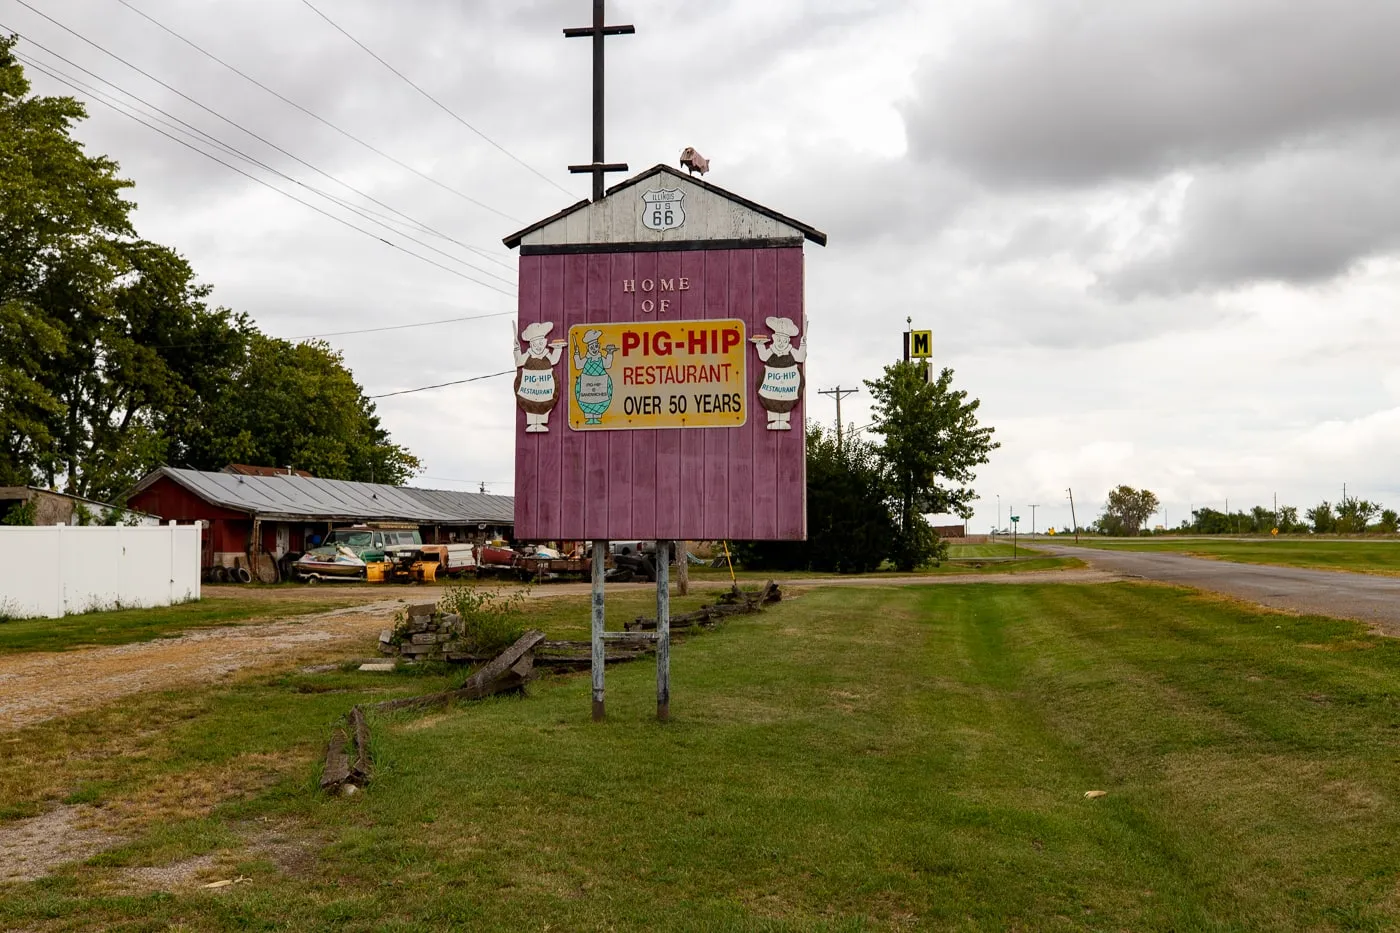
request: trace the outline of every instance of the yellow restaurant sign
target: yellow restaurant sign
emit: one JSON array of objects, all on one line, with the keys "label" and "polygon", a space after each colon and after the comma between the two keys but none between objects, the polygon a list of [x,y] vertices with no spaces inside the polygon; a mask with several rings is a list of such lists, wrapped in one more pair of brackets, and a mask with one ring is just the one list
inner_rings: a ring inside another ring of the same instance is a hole
[{"label": "yellow restaurant sign", "polygon": [[578,431],[676,428],[737,427],[746,423],[747,413],[745,322],[737,319],[582,324],[570,328],[568,353],[568,407],[570,427]]}]

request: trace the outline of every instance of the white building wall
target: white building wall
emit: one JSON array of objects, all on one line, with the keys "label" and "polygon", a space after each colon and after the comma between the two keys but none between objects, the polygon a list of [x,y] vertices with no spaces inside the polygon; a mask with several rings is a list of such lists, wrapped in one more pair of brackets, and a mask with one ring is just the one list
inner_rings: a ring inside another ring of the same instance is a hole
[{"label": "white building wall", "polygon": [[201,598],[201,526],[171,524],[160,526],[119,527],[89,526],[0,527],[0,616],[57,618],[64,615],[104,609],[161,606]]}]

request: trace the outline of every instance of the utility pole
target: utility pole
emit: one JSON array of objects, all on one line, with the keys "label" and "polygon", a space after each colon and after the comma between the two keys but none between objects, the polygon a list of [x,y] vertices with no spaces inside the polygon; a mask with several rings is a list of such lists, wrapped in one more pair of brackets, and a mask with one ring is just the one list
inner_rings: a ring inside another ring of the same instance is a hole
[{"label": "utility pole", "polygon": [[[605,55],[605,37],[632,34],[636,28],[631,25],[606,26],[605,0],[593,0],[593,21],[590,27],[564,28],[565,38],[588,37],[592,39],[592,160],[589,164],[568,166],[570,173],[592,175],[592,201],[601,201],[605,194],[604,173],[626,171],[627,163],[608,163],[604,162]],[[605,564],[608,542],[595,539],[592,543],[591,604],[591,634],[592,718],[596,723],[605,720]],[[669,564],[664,564],[657,569],[658,630],[657,635],[658,692],[658,718],[664,722],[669,716]],[[658,542],[657,553],[663,553],[662,542]]]},{"label": "utility pole", "polygon": [[1000,498],[998,493],[997,495],[997,524],[996,531],[1000,532],[999,531],[1001,527],[1001,513]]},{"label": "utility pole", "polygon": [[1036,509],[1038,508],[1038,504],[1029,504],[1032,511],[1032,536],[1034,539],[1036,532]]},{"label": "utility pole", "polygon": [[844,397],[858,393],[859,389],[844,389],[838,385],[836,388],[828,390],[819,390],[819,394],[826,395],[834,397],[836,405],[836,430],[838,451],[842,450],[843,440],[843,425],[841,411],[841,402]]},{"label": "utility pole", "polygon": [[1075,515],[1074,502],[1072,494],[1072,488],[1066,488],[1071,506],[1072,516],[1072,522],[1074,526],[1075,540],[1077,544],[1079,540],[1079,527]]},{"label": "utility pole", "polygon": [[635,34],[634,25],[606,26],[605,19],[604,0],[593,0],[593,23],[590,27],[566,28],[562,32],[566,38],[590,37],[593,41],[592,104],[592,163],[583,165],[569,165],[569,172],[576,174],[592,174],[592,199],[597,202],[603,198],[605,189],[604,173],[628,171],[627,163],[605,163],[604,158],[604,39],[609,36]]}]

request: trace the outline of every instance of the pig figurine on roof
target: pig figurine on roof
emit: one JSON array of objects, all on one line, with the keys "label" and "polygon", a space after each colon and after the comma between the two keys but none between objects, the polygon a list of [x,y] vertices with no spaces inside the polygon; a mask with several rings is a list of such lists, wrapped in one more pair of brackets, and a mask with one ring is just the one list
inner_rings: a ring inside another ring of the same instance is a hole
[{"label": "pig figurine on roof", "polygon": [[709,160],[697,152],[694,147],[687,147],[682,150],[679,163],[692,174],[697,172],[703,176],[709,169]]}]

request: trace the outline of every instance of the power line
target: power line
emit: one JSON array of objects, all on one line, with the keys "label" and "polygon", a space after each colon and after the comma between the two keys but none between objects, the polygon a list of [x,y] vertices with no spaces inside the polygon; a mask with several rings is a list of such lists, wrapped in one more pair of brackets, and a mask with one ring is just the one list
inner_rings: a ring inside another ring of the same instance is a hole
[{"label": "power line", "polygon": [[[368,219],[372,216],[388,223],[411,226],[406,222],[355,204],[346,199],[305,183],[247,154],[209,133],[118,85],[26,36],[16,33],[28,43],[84,73],[155,113],[138,111],[142,116],[150,118],[182,134],[214,146],[225,152],[290,181]],[[79,88],[99,97],[115,99],[108,93],[60,70],[55,66],[32,59],[21,53],[13,52],[17,59],[57,79],[66,81],[70,87]],[[0,25],[0,30],[8,31],[8,27]],[[467,262],[469,268],[477,269]]]},{"label": "power line", "polygon": [[451,240],[449,236],[440,232],[325,171],[227,117],[90,39],[32,6],[27,0],[14,0],[16,2],[94,48],[170,91],[222,121],[317,173],[365,199],[382,207],[433,234]]},{"label": "power line", "polygon": [[401,72],[361,42],[315,6],[308,0],[301,0],[304,4],[326,22],[403,81],[462,125],[503,153],[511,159],[560,191],[572,197],[573,193],[528,164],[471,124]]},{"label": "power line", "polygon": [[325,338],[405,329],[465,322],[504,316],[512,316],[517,313],[513,311],[499,312],[431,321],[413,323],[321,334],[309,335],[293,338],[295,340],[321,339]]},{"label": "power line", "polygon": [[[303,341],[335,337],[458,323],[515,315],[515,311],[505,311],[453,318],[361,329],[319,334],[304,335],[287,338],[279,338],[268,334],[269,339],[293,341]],[[220,345],[207,342],[169,345],[155,345],[152,349],[164,350],[177,349],[192,349]]]},{"label": "power line", "polygon": [[513,369],[505,371],[437,384],[402,390],[366,397],[370,399],[378,399],[408,394],[483,380],[512,374],[517,371]]},{"label": "power line", "polygon": [[[271,184],[225,161],[210,153],[143,120],[138,116],[100,98],[93,98],[98,102],[173,141],[235,172],[324,216],[406,254],[459,277],[507,295],[504,291],[426,257],[354,224]],[[71,88],[81,91],[74,85],[40,65],[30,63],[40,71]]]},{"label": "power line", "polygon": [[[149,113],[137,111],[143,117],[154,119],[175,131],[218,147],[224,152],[246,161],[326,199],[337,205],[422,247],[484,275],[511,286],[515,283],[389,226],[389,223],[403,223],[390,217],[360,206],[302,181],[245,153],[149,102],[37,43],[25,40],[86,73],[142,105],[171,119],[163,120]],[[45,63],[41,63],[20,53],[14,53],[17,59],[76,90],[83,89],[101,103],[118,110],[111,96]],[[468,277],[473,282],[507,295],[514,294]],[[123,106],[130,106],[118,101]]]},{"label": "power line", "polygon": [[[519,219],[482,202],[394,157],[259,81],[133,5],[127,0],[117,0],[121,4],[167,33],[271,95],[360,145],[431,183],[485,210],[518,223],[525,223]],[[477,247],[468,248],[486,255],[485,251]]]}]

